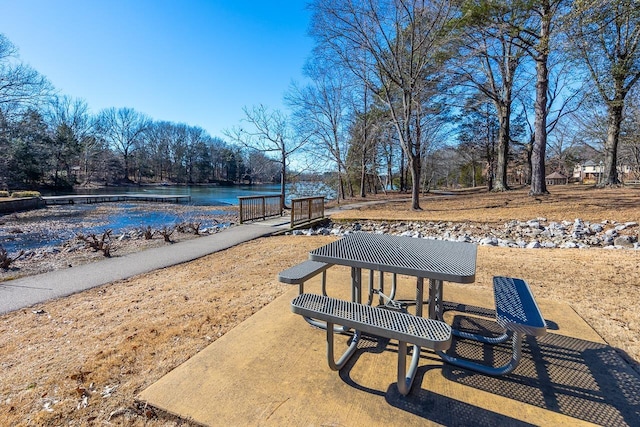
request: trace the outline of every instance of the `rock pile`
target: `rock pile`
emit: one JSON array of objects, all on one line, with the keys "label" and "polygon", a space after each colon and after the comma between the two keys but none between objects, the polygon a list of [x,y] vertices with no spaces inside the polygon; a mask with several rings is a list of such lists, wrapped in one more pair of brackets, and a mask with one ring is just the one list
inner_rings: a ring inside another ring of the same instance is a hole
[{"label": "rock pile", "polygon": [[501,225],[483,224],[468,222],[457,223],[451,222],[389,222],[367,221],[348,223],[332,223],[326,226],[303,230],[294,230],[291,234],[322,235],[343,235],[359,231],[395,235],[475,243],[480,245],[521,248],[586,248],[595,247],[609,249],[640,249],[638,241],[639,228],[636,222],[619,223],[611,220],[593,223],[579,219],[557,222],[541,218],[525,221],[513,220]]}]

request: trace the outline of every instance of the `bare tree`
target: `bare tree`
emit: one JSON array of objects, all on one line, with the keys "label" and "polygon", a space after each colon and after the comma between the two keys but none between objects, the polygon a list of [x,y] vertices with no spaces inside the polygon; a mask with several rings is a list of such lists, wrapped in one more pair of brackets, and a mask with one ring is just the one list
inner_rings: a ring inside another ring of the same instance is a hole
[{"label": "bare tree", "polygon": [[95,153],[98,146],[95,134],[95,121],[89,113],[89,109],[87,103],[81,99],[73,99],[67,96],[61,96],[52,98],[48,115],[48,120],[54,129],[61,130],[67,129],[71,136],[79,145],[79,149],[81,154],[80,163],[84,180],[87,181],[90,175],[89,170],[90,160]]},{"label": "bare tree", "polygon": [[629,94],[629,99],[625,106],[624,120],[622,124],[621,139],[620,161],[621,165],[629,166],[631,175],[631,179],[640,180],[640,88],[637,88]]},{"label": "bare tree", "polygon": [[344,66],[365,83],[367,87],[388,108],[400,142],[409,162],[412,180],[412,209],[420,209],[419,199],[420,189],[422,141],[421,129],[424,103],[437,92],[436,85],[438,78],[442,77],[441,56],[450,39],[450,22],[456,11],[451,1],[443,0],[383,0],[374,2],[363,0],[315,0],[311,6],[313,13],[313,33],[321,44],[332,50]]},{"label": "bare tree", "polygon": [[130,160],[132,155],[142,140],[143,133],[147,130],[151,122],[147,116],[130,108],[110,108],[100,112],[98,119],[98,129],[103,138],[110,144],[110,146],[120,154],[123,160],[124,168],[124,179],[129,181],[129,174]]},{"label": "bare tree", "polygon": [[18,50],[9,40],[5,35],[0,33],[0,108],[5,111],[22,106],[34,107],[41,102],[51,96],[53,89],[47,79],[29,66],[18,61]]},{"label": "bare tree", "polygon": [[294,111],[292,117],[297,128],[310,143],[308,146],[313,154],[326,157],[335,165],[338,177],[338,201],[345,198],[345,184],[347,144],[346,128],[348,124],[349,102],[349,87],[345,75],[338,69],[332,68],[330,63],[317,61],[308,64],[305,68],[305,74],[311,79],[311,83],[304,87],[294,84],[285,98]]},{"label": "bare tree", "polygon": [[608,114],[608,128],[605,146],[604,169],[604,178],[600,185],[609,186],[620,184],[618,173],[618,149],[625,102],[628,93],[640,79],[640,8],[636,0],[611,0],[605,1],[583,0],[575,2],[572,28],[574,36],[571,40],[586,67],[599,95],[606,106]]},{"label": "bare tree", "polygon": [[290,156],[298,150],[306,143],[306,139],[297,139],[289,125],[288,118],[278,110],[271,111],[263,105],[258,105],[250,109],[246,107],[243,110],[246,116],[244,120],[246,127],[238,127],[225,131],[225,135],[232,140],[250,149],[259,151],[269,156],[276,155],[275,161],[280,164],[281,186],[281,204],[284,209],[284,204],[287,176],[287,168],[290,160]]}]

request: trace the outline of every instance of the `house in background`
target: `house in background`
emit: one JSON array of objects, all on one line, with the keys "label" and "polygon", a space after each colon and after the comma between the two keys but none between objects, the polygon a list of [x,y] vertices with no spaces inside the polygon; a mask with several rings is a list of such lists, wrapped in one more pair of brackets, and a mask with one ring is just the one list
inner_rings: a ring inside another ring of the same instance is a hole
[{"label": "house in background", "polygon": [[[576,164],[573,173],[573,178],[582,183],[587,184],[595,184],[600,182],[604,175],[604,162],[596,162],[589,160],[581,164]],[[623,182],[632,178],[632,168],[628,165],[619,165],[617,166],[619,178]]]}]

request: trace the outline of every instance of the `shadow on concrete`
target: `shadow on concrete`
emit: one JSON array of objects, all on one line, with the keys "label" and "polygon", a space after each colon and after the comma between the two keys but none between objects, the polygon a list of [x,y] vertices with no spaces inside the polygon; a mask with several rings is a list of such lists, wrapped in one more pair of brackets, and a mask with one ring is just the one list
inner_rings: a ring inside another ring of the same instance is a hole
[{"label": "shadow on concrete", "polygon": [[[640,425],[640,376],[613,347],[602,344],[552,333],[539,338],[528,337],[523,344],[523,355],[521,363],[515,371],[508,375],[493,377],[445,364],[442,373],[447,379],[468,386],[599,425]],[[496,366],[507,362],[511,355],[510,340],[504,344],[492,346],[465,339],[454,339],[448,354]],[[495,334],[497,329],[495,322],[458,313],[453,320],[454,327],[470,332]]]},{"label": "shadow on concrete", "polygon": [[352,369],[360,357],[367,353],[374,353],[389,352],[397,354],[398,348],[398,343],[390,340],[371,336],[363,335],[356,352],[343,369],[339,371],[340,378],[347,384],[357,390],[374,395],[382,396],[388,404],[401,410],[442,425],[453,426],[467,426],[473,419],[473,425],[490,427],[502,425],[517,426],[532,426],[532,424],[442,395],[419,387],[428,371],[433,369],[442,370],[439,357],[432,352],[423,350],[421,354],[421,364],[435,362],[435,365],[420,366],[416,375],[415,384],[410,394],[406,396],[400,394],[395,383],[389,385],[386,390],[371,388],[357,382],[350,375]]},{"label": "shadow on concrete", "polygon": [[[373,389],[353,381],[350,371],[364,353],[397,352],[397,342],[367,337],[359,343],[358,350],[339,374],[343,382],[358,390],[383,397],[390,405],[430,421],[449,426],[466,425],[471,420],[479,426],[510,425],[520,426],[531,424],[421,388],[424,375],[431,369],[441,369],[444,377],[450,381],[592,423],[609,426],[640,425],[640,377],[615,349],[607,345],[551,333],[539,338],[528,337],[523,344],[523,357],[517,369],[509,375],[493,377],[449,365],[429,365],[429,360],[438,361],[439,357],[432,352],[423,350],[421,357],[422,361],[411,393],[407,396],[400,395],[394,382],[387,390]],[[446,352],[450,355],[496,366],[506,363],[512,355],[511,342],[493,346],[466,339],[454,338],[451,348]],[[484,308],[458,304],[454,307],[457,313],[453,318],[453,326],[464,331],[498,336],[502,331],[494,321],[479,316],[492,317],[494,312]]]}]

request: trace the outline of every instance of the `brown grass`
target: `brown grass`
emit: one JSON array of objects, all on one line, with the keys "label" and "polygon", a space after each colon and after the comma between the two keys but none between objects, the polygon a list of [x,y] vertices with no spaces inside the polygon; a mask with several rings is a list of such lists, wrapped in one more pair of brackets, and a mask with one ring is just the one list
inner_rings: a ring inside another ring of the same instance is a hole
[{"label": "brown grass", "polygon": [[[288,289],[275,279],[279,271],[305,259],[309,250],[331,241],[332,237],[281,236],[260,239],[186,264],[165,269],[8,314],[0,317],[0,419],[3,425],[93,425],[109,421],[115,425],[175,426],[181,422],[164,417],[155,418],[152,410],[135,406],[134,398],[137,394]],[[640,361],[640,316],[634,307],[640,299],[639,251],[573,250],[531,250],[479,247],[478,274],[474,286],[490,289],[492,274],[504,274],[527,278],[536,297],[565,301],[587,320],[608,343],[628,354],[634,362]],[[352,218],[379,218],[408,220],[413,215],[432,220],[460,220],[495,221],[542,216],[555,220],[568,219],[638,221],[639,191],[627,190],[617,193],[613,190],[596,191],[580,188],[559,190],[541,202],[520,192],[478,195],[423,201],[424,212],[412,213],[407,203],[397,203],[392,208],[376,207],[351,213]]]},{"label": "brown grass", "polygon": [[550,221],[573,220],[578,217],[585,221],[598,222],[605,220],[615,220],[619,222],[635,221],[640,223],[640,187],[596,189],[589,186],[552,186],[550,195],[530,197],[527,188],[501,193],[494,193],[483,190],[471,194],[467,192],[451,195],[425,194],[421,200],[421,211],[412,211],[410,201],[406,200],[341,212],[331,218],[347,220],[363,219],[380,220],[448,221],[461,222],[465,221],[491,223],[502,223],[513,219],[526,220],[543,217]]}]

